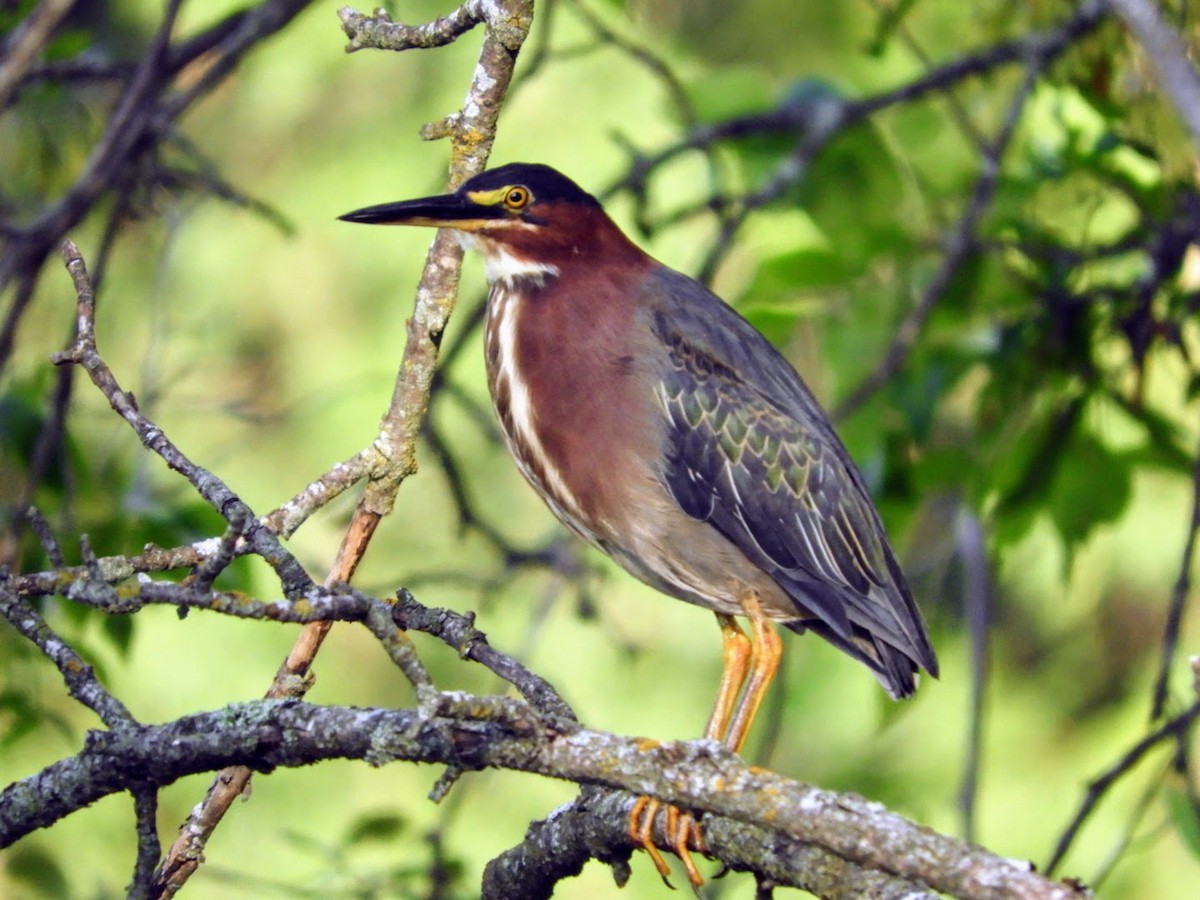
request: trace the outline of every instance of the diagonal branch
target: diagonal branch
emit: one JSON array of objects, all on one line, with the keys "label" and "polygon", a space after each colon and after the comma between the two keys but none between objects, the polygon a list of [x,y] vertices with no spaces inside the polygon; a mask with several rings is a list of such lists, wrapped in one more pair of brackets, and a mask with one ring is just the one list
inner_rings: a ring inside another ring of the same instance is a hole
[{"label": "diagonal branch", "polygon": [[[425,261],[391,402],[371,450],[336,468],[331,480],[320,479],[289,505],[291,530],[318,507],[296,502],[308,499],[331,499],[338,491],[368,475],[367,485],[326,579],[327,586],[350,581],[383,516],[391,512],[401,483],[416,471],[416,444],[425,419],[442,336],[456,303],[463,248],[443,230],[435,238]],[[487,25],[477,65],[461,111],[448,119],[451,142],[449,184],[452,188],[485,169],[494,139],[499,113],[513,74],[516,56],[532,22],[533,0],[468,0],[451,19],[458,23],[445,32],[448,41],[479,22]],[[242,795],[250,779],[250,768],[239,766],[219,774],[206,797],[194,811],[159,869],[156,896],[171,897],[198,866],[206,840],[237,796]],[[304,696],[312,664],[330,627],[329,621],[306,625],[268,690],[267,697]],[[440,45],[422,43],[372,44],[371,37],[386,31],[391,22],[385,13],[366,18],[345,7],[339,13],[354,50],[371,45],[401,50]],[[432,26],[407,32],[409,38],[438,30]]]},{"label": "diagonal branch", "polygon": [[833,410],[832,415],[835,420],[843,419],[859,408],[894,377],[904,364],[934,309],[950,287],[957,272],[976,249],[976,233],[995,193],[1000,176],[1002,159],[1019,122],[1026,103],[1050,59],[1044,56],[1029,63],[1023,82],[1018,88],[997,134],[984,150],[980,174],[965,208],[956,226],[945,239],[943,259],[936,272],[924,289],[918,302],[901,323],[882,360]]},{"label": "diagonal branch", "polygon": [[247,523],[244,539],[252,550],[273,567],[286,593],[304,591],[313,583],[303,568],[272,533],[258,523],[252,510],[217,476],[190,460],[165,434],[157,425],[141,413],[134,395],[124,390],[97,350],[95,334],[95,297],[85,263],[78,249],[70,240],[63,244],[64,261],[73,280],[77,296],[76,342],[72,348],[52,356],[56,364],[76,363],[82,367],[113,408],[133,429],[146,447],[161,457],[169,467],[183,475],[201,497],[232,525],[239,522]]},{"label": "diagonal branch", "polygon": [[93,668],[61,638],[51,630],[39,612],[31,605],[20,598],[12,591],[9,579],[0,571],[0,615],[44,653],[57,667],[72,697],[95,712],[108,728],[117,730],[136,725],[135,720],[124,704],[101,684]]},{"label": "diagonal branch", "polygon": [[1198,451],[1192,474],[1192,503],[1187,533],[1173,590],[1163,635],[1162,652],[1152,698],[1151,720],[1158,720],[1164,713],[1168,697],[1171,668],[1175,658],[1181,626],[1191,588],[1191,575],[1198,533],[1200,529],[1200,453]]},{"label": "diagonal branch", "polygon": [[1052,874],[1062,862],[1086,821],[1112,786],[1147,754],[1168,739],[1180,740],[1190,731],[1200,714],[1200,702],[1196,702],[1183,713],[1164,722],[1159,728],[1147,735],[1124,753],[1116,763],[1089,784],[1084,800],[1059,839],[1045,870]]},{"label": "diagonal branch", "polygon": [[1150,62],[1158,73],[1161,86],[1176,108],[1195,144],[1200,145],[1200,76],[1189,59],[1189,52],[1179,34],[1166,23],[1157,4],[1146,0],[1107,0],[1112,8],[1143,47]]},{"label": "diagonal branch", "polygon": [[0,59],[0,111],[7,106],[21,81],[64,17],[70,12],[76,0],[43,0],[7,38],[1,48],[3,55]]}]

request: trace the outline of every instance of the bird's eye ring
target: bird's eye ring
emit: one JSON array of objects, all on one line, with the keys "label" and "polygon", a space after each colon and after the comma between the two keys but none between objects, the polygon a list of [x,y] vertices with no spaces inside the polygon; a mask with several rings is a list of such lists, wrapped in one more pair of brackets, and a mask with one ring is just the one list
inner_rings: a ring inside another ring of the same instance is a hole
[{"label": "bird's eye ring", "polygon": [[521,186],[515,186],[508,189],[505,194],[503,200],[505,206],[512,211],[519,211],[529,204],[531,197],[530,192],[525,188]]}]

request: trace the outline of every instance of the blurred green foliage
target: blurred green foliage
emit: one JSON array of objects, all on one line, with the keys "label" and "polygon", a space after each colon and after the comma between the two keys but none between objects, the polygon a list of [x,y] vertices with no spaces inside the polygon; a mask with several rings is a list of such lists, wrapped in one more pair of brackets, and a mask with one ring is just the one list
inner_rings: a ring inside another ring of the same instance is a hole
[{"label": "blurred green foliage", "polygon": [[[934,629],[944,675],[903,708],[891,707],[865,672],[811,638],[794,642],[761,759],[787,775],[872,796],[940,830],[956,832],[972,669],[958,524],[965,515],[983,522],[995,583],[975,839],[1004,855],[1044,861],[1094,776],[1143,735],[1169,599],[1187,534],[1196,446],[1196,308],[1200,282],[1193,152],[1131,43],[1111,24],[1089,36],[1050,69],[1029,99],[971,253],[953,275],[896,376],[839,424],[877,496]],[[133,199],[103,275],[99,347],[118,376],[180,447],[264,513],[370,441],[387,401],[427,235],[354,229],[334,221],[346,209],[438,190],[446,151],[415,133],[461,103],[477,41],[401,56],[344,53],[333,4],[315,4],[190,114],[161,157],[180,177]],[[798,183],[749,220],[716,274],[715,286],[784,349],[831,407],[872,372],[939,266],[981,169],[978,141],[960,122],[994,135],[1021,77],[1011,66],[916,102],[890,107],[838,135]],[[445,476],[428,452],[360,571],[359,586],[382,593],[408,584],[425,604],[475,610],[493,642],[553,681],[590,726],[669,739],[699,734],[721,664],[717,632],[701,612],[662,600],[591,556],[582,586],[540,569],[506,570],[506,548],[462,522]],[[503,772],[468,775],[441,808],[424,799],[438,772],[338,764],[262,777],[214,837],[189,896],[471,897],[485,860],[520,840],[526,823],[574,795],[570,787]],[[668,64],[699,123],[889,89],[967,51],[1061,22],[1073,3],[644,2],[591,4],[606,23]],[[82,533],[101,556],[220,534],[223,523],[147,452],[78,374],[64,441],[34,461],[58,374],[46,361],[72,326],[70,280],[49,261],[0,382],[0,527],[10,534],[20,500],[33,499],[75,563]],[[687,126],[671,87],[619,47],[597,42],[571,2],[541,3],[535,33],[551,50],[513,91],[493,159],[550,162],[598,193],[626,173],[628,145],[650,153],[679,139]],[[159,721],[262,693],[294,634],[282,628],[158,610],[108,618],[56,599],[42,610],[142,720]],[[1068,856],[1064,872],[1103,881],[1106,897],[1192,896],[1200,887],[1195,786],[1163,779],[1172,754],[1166,746],[1120,781]],[[0,115],[0,212],[22,223],[77,176],[117,94],[113,83],[36,84]],[[472,342],[450,367],[432,419],[457,464],[476,514],[517,548],[538,547],[560,535],[475,412],[486,404],[477,334],[464,334],[460,314],[446,340]],[[115,796],[0,853],[0,895],[116,897],[134,861],[131,803]],[[672,214],[705,207],[714,181],[750,193],[771,175],[795,140],[772,133],[678,156],[651,178],[648,248],[685,272],[702,266],[717,231],[709,217]],[[8,627],[0,627],[0,770],[5,784],[74,751],[95,720],[67,699],[55,671]],[[314,701],[391,705],[411,702],[407,686],[369,638],[344,626],[321,653]],[[48,59],[137,58],[153,34],[161,3],[84,4],[46,51]],[[304,527],[289,545],[318,575],[332,558],[351,500],[341,500]],[[419,645],[440,685],[481,692],[499,687],[432,641]],[[197,776],[163,791],[159,827],[169,837],[208,783]],[[29,531],[0,550],[19,572],[45,567],[43,550]],[[217,585],[278,593],[262,567],[240,562]],[[184,4],[178,33],[215,21],[238,4]],[[595,863],[561,897],[608,896],[612,879]],[[107,204],[71,235],[91,260],[102,238]],[[643,858],[622,897],[667,896]],[[405,2],[396,17],[414,23],[447,12],[449,3]],[[1192,700],[1186,666],[1175,664],[1171,710]],[[214,198],[197,187],[214,170],[239,193]],[[607,207],[630,230],[635,204],[618,191]],[[480,296],[481,267],[468,260],[463,307]],[[1200,644],[1195,614],[1187,616],[1179,645],[1186,656]],[[751,890],[733,876],[711,888],[718,897]],[[31,6],[0,9],[6,31]]]}]

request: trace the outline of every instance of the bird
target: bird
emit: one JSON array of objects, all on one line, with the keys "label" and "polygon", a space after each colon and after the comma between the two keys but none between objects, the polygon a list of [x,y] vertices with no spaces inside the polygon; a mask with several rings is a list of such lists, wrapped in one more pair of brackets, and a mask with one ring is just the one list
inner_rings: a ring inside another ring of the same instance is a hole
[{"label": "bird", "polygon": [[[936,654],[863,477],[812,392],[786,358],[736,310],[698,281],[657,261],[624,234],[595,197],[557,170],[544,164],[511,163],[474,175],[452,193],[369,206],[339,217],[354,223],[450,228],[464,247],[481,253],[489,286],[484,333],[487,382],[504,441],[523,476],[563,524],[658,592],[715,612],[723,642],[723,673],[704,735],[739,753],[781,659],[783,643],[773,623],[800,634],[810,631],[866,666],[894,699],[912,696],[921,670],[938,677]],[[632,842],[648,852],[664,881],[670,871],[652,836],[657,817],[665,815],[664,846],[681,858],[693,887],[704,882],[690,854],[708,851],[694,814],[640,796],[629,815]]]}]

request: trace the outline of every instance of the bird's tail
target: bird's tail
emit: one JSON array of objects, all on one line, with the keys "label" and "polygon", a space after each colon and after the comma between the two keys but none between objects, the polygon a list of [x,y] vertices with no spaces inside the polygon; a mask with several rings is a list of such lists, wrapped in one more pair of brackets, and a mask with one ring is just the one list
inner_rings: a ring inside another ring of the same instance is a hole
[{"label": "bird's tail", "polygon": [[894,699],[903,699],[913,695],[917,687],[919,668],[918,662],[901,649],[891,645],[862,628],[854,626],[850,639],[840,636],[818,619],[804,619],[785,623],[789,629],[801,634],[807,631],[811,631],[867,666]]}]

